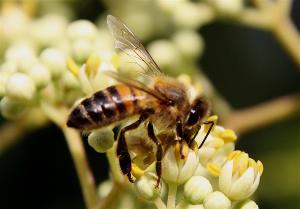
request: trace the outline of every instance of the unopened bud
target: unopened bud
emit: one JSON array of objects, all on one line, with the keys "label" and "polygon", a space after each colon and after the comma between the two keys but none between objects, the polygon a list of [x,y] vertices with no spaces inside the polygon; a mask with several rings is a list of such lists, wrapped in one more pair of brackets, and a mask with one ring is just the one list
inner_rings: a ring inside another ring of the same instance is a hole
[{"label": "unopened bud", "polygon": [[207,195],[211,193],[213,190],[211,185],[209,181],[205,178],[201,176],[193,176],[185,183],[184,188],[184,195],[186,200],[192,204],[201,204]]},{"label": "unopened bud", "polygon": [[137,194],[137,195],[143,199],[150,201],[155,199],[159,196],[160,192],[159,188],[156,187],[156,185],[157,177],[152,173],[145,173],[147,174],[143,175],[135,182],[134,187]]},{"label": "unopened bud", "polygon": [[15,73],[7,80],[6,85],[6,95],[10,97],[11,98],[21,100],[30,100],[33,98],[36,91],[36,88],[34,82],[30,77],[25,74],[21,73]]},{"label": "unopened bud", "polygon": [[219,208],[225,209],[229,209],[231,207],[231,203],[229,199],[221,192],[220,192],[217,191],[210,194],[205,198],[204,203],[204,208],[207,209],[221,209]]},{"label": "unopened bud", "polygon": [[8,97],[4,97],[0,102],[0,106],[1,114],[2,116],[8,119],[14,119],[18,118],[24,114],[26,113],[27,107],[26,103],[22,102],[23,101],[18,101]]},{"label": "unopened bud", "polygon": [[96,151],[101,153],[105,152],[113,146],[114,140],[114,136],[112,130],[108,129],[99,129],[101,130],[96,130],[91,133],[88,137],[88,141],[89,145],[95,149]]}]

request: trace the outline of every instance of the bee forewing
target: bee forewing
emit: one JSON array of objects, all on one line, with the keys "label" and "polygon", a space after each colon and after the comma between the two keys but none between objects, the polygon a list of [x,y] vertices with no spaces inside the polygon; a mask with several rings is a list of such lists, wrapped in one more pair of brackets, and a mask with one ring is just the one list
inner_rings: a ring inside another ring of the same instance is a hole
[{"label": "bee forewing", "polygon": [[161,73],[161,71],[149,53],[138,39],[125,23],[124,23],[118,18],[111,15],[107,15],[107,21],[108,27],[110,31],[115,38],[115,47],[120,49],[130,56],[132,56],[139,60],[143,62],[147,65],[147,69],[144,69],[144,73],[148,75],[154,76],[162,74]]}]

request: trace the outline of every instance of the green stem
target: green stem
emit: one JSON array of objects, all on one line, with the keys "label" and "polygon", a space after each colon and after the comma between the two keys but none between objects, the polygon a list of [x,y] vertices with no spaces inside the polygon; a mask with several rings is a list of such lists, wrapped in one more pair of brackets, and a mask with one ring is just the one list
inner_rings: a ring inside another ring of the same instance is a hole
[{"label": "green stem", "polygon": [[168,186],[168,190],[169,188],[168,192],[167,205],[167,209],[175,209],[176,201],[177,185],[175,184],[169,183]]},{"label": "green stem", "polygon": [[154,203],[157,208],[158,209],[166,209],[166,206],[160,197],[158,197],[155,201],[154,199]]},{"label": "green stem", "polygon": [[95,184],[94,178],[88,163],[85,152],[81,137],[78,131],[71,129],[66,126],[66,119],[69,111],[64,108],[54,107],[49,104],[42,102],[41,107],[44,112],[49,118],[52,121],[61,129],[64,135],[71,155],[75,165],[83,195],[86,207],[89,209],[94,209],[97,204],[98,200]]},{"label": "green stem", "polygon": [[124,183],[124,178],[120,171],[120,169],[118,161],[115,150],[115,144],[113,147],[106,152],[106,156],[107,156],[111,171],[113,180],[118,183]]}]

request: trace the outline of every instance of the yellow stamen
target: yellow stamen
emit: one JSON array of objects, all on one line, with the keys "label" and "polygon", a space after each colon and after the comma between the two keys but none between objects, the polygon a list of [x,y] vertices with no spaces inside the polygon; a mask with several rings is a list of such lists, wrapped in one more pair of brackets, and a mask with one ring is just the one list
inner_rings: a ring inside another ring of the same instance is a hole
[{"label": "yellow stamen", "polygon": [[98,69],[100,65],[100,61],[101,61],[99,56],[97,54],[94,54],[90,55],[86,63],[86,73],[89,75],[96,75]]},{"label": "yellow stamen", "polygon": [[230,129],[227,129],[221,133],[220,136],[224,141],[226,143],[232,142],[236,141],[237,137],[234,131]]},{"label": "yellow stamen", "polygon": [[71,57],[68,57],[66,60],[67,67],[70,72],[77,77],[78,77],[79,69],[79,67]]},{"label": "yellow stamen", "polygon": [[144,176],[144,171],[138,167],[134,162],[132,165],[132,175],[136,178],[140,178],[143,174]]},{"label": "yellow stamen", "polygon": [[230,152],[227,158],[229,159],[227,160],[231,160],[241,153],[241,151],[238,150]]},{"label": "yellow stamen", "polygon": [[253,168],[256,173],[257,171],[257,165],[255,161],[253,159],[249,158],[248,163],[248,167],[252,167]]},{"label": "yellow stamen", "polygon": [[213,147],[217,149],[220,148],[224,145],[224,141],[220,138],[219,137],[215,137],[213,141],[211,142]]},{"label": "yellow stamen", "polygon": [[216,177],[220,175],[220,171],[221,169],[219,165],[214,163],[208,163],[207,165],[207,169],[212,175]]},{"label": "yellow stamen", "polygon": [[262,162],[258,160],[257,163],[258,172],[261,174],[263,173],[263,166]]}]

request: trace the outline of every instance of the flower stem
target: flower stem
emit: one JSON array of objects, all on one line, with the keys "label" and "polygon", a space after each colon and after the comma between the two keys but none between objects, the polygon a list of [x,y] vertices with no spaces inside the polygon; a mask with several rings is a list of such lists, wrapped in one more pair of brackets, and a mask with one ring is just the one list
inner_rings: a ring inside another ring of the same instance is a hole
[{"label": "flower stem", "polygon": [[79,179],[83,194],[85,203],[87,207],[87,208],[92,209],[96,205],[98,197],[97,198],[96,191],[94,178],[93,176],[90,168],[87,161],[85,151],[82,143],[81,138],[78,132],[64,126],[65,127],[61,127],[68,145],[70,152],[74,162],[75,166]]},{"label": "flower stem", "polygon": [[158,209],[166,209],[166,206],[160,197],[158,197],[155,201],[154,199],[154,203],[157,208]]},{"label": "flower stem", "polygon": [[66,120],[68,113],[68,109],[64,108],[55,107],[45,102],[41,102],[41,107],[46,116],[59,127],[62,131],[64,135],[71,155],[74,162],[77,173],[82,191],[85,204],[88,209],[94,209],[98,201],[97,193],[96,191],[94,178],[88,163],[82,141],[79,132],[73,129],[68,128],[66,125]]},{"label": "flower stem", "polygon": [[175,184],[169,183],[168,186],[168,190],[169,188],[168,192],[167,205],[167,209],[175,209],[176,201],[177,185]]},{"label": "flower stem", "polygon": [[114,146],[106,152],[106,156],[107,156],[111,171],[113,180],[118,183],[124,183],[124,178],[120,171],[120,169],[118,161],[115,150],[115,146]]},{"label": "flower stem", "polygon": [[300,95],[297,94],[293,95],[286,96],[279,98],[260,104],[256,106],[240,110],[236,110],[223,119],[223,125],[234,130],[239,134],[244,133],[268,124],[281,120],[290,116],[294,113],[300,110]]}]

